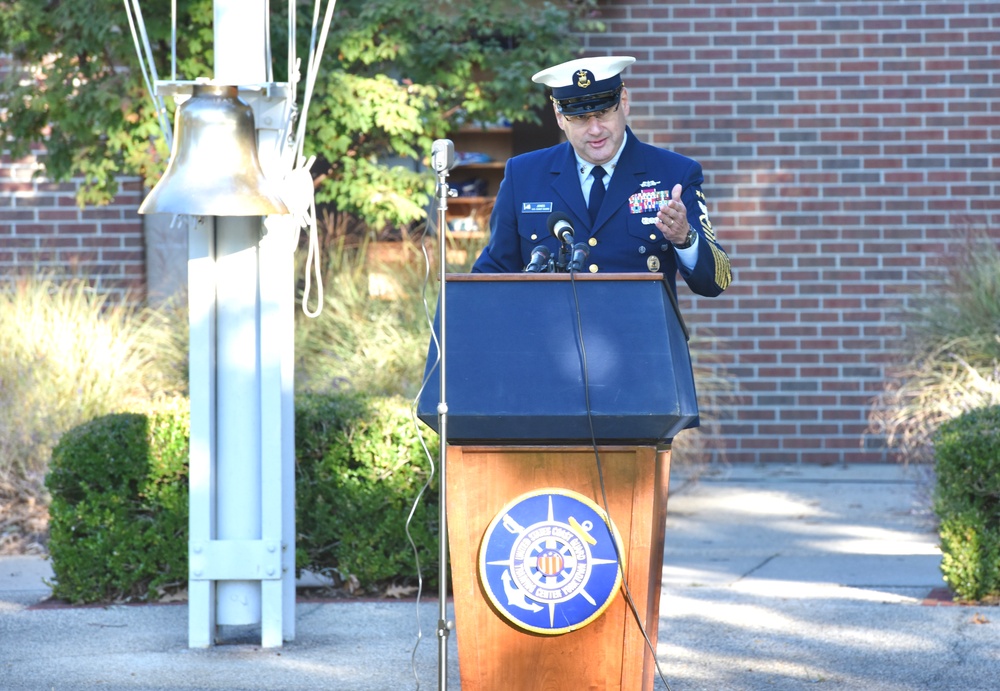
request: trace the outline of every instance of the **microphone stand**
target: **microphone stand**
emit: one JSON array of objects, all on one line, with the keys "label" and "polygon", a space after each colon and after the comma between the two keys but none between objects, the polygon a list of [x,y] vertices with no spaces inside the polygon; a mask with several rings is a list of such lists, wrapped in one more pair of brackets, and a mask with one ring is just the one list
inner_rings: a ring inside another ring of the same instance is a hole
[{"label": "microphone stand", "polygon": [[[448,547],[446,466],[447,456],[447,430],[448,408],[446,398],[446,273],[447,248],[446,243],[448,197],[456,194],[446,183],[454,158],[453,143],[449,140],[437,140],[433,149],[432,164],[438,176],[439,280],[440,284],[439,305],[439,327],[440,369],[439,402],[437,407],[439,426],[439,605],[437,634],[438,638],[438,690],[443,691],[447,690],[447,669],[448,641],[453,624],[447,617]],[[439,149],[443,146],[445,151]]]},{"label": "microphone stand", "polygon": [[555,262],[554,272],[566,272],[570,260],[572,249],[572,245],[562,238],[560,238],[560,247],[558,251],[558,257]]}]

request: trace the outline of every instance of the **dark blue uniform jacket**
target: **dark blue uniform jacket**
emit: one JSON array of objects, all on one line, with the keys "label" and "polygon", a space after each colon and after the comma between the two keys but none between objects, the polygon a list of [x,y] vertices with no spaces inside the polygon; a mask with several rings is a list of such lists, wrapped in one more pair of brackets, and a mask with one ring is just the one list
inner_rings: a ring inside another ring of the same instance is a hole
[{"label": "dark blue uniform jacket", "polygon": [[[492,214],[490,241],[472,268],[473,272],[499,273],[521,272],[530,261],[532,249],[543,243],[556,255],[560,242],[551,235],[546,222],[550,214],[561,210],[572,219],[575,242],[587,242],[590,251],[583,270],[591,272],[661,272],[675,291],[678,270],[693,292],[712,298],[727,288],[732,279],[729,257],[716,241],[701,188],[703,173],[699,163],[682,155],[643,143],[628,129],[625,147],[614,171],[597,220],[592,226],[582,193],[573,150],[568,142],[508,159]],[[660,202],[668,200],[674,184],[680,183],[690,225],[699,235],[698,258],[693,272],[679,265],[675,252],[654,224]]]}]

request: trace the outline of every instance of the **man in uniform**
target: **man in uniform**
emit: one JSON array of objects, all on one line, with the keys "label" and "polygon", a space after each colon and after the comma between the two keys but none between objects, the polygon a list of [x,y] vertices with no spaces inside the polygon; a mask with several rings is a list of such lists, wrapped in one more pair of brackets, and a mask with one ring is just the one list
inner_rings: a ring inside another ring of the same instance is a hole
[{"label": "man in uniform", "polygon": [[514,157],[508,160],[492,214],[490,241],[472,268],[473,272],[521,272],[531,260],[533,250],[544,244],[555,257],[562,242],[549,229],[549,218],[556,212],[569,217],[574,243],[585,242],[589,253],[580,270],[591,272],[662,272],[674,290],[678,270],[693,292],[712,298],[727,288],[732,279],[729,257],[716,240],[701,187],[704,177],[699,163],[682,155],[640,142],[628,127],[629,97],[620,73],[636,60],[631,57],[614,56],[573,60],[534,74],[533,81],[550,87],[557,122],[568,140],[552,147]]}]

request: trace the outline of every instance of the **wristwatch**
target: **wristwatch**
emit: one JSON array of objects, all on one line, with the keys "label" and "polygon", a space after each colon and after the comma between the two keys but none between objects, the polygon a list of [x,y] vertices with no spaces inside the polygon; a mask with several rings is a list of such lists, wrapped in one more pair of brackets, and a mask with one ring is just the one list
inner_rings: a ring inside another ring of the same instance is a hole
[{"label": "wristwatch", "polygon": [[688,233],[683,242],[679,244],[675,243],[674,246],[677,249],[687,249],[691,247],[694,243],[697,236],[695,231],[689,227]]}]

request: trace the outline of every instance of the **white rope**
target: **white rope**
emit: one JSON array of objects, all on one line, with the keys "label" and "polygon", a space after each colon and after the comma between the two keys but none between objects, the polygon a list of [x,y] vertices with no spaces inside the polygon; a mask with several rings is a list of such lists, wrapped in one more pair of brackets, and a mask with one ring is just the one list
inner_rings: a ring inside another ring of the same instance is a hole
[{"label": "white rope", "polygon": [[[337,0],[332,0],[328,2],[318,42],[316,36],[321,0],[315,0],[311,33],[304,99],[293,146],[294,168],[309,171],[316,157],[311,157],[302,166],[306,122],[310,103],[322,59],[324,49]],[[321,314],[324,303],[324,291],[321,270],[314,190],[310,188],[309,212],[306,218],[309,230],[309,235],[305,273],[305,283],[301,306],[302,311],[307,317],[316,318]],[[317,296],[315,309],[310,309],[308,305],[311,292],[313,276],[315,277]],[[298,73],[298,61],[294,54],[294,35],[290,41],[290,70],[293,59]],[[311,186],[311,176],[307,177]],[[292,81],[290,73],[288,81]]]},{"label": "white rope", "polygon": [[[309,235],[307,257],[305,268],[305,283],[301,304],[301,308],[306,317],[315,318],[321,314],[324,303],[324,292],[321,271],[316,209],[313,182],[310,170],[315,161],[315,156],[311,156],[303,165],[295,168],[282,181],[281,196],[287,207],[290,215],[294,218],[300,228],[308,228]],[[315,276],[317,294],[315,310],[308,307],[312,293]]]},{"label": "white rope", "polygon": [[[305,282],[301,306],[303,313],[310,318],[316,318],[322,313],[324,302],[324,289],[322,279],[319,252],[319,246],[315,201],[314,197],[310,206],[309,229],[309,238],[305,271]],[[311,292],[311,275],[315,273],[317,289],[316,306],[315,310],[310,310],[308,306],[309,297]]]},{"label": "white rope", "polygon": [[287,76],[290,102],[294,105],[296,101],[297,92],[296,85],[299,78],[298,69],[298,63],[296,42],[297,38],[296,25],[297,18],[296,13],[296,0],[289,0],[288,5],[288,55]]},{"label": "white rope", "polygon": [[264,31],[265,51],[265,62],[266,76],[265,81],[270,84],[274,82],[272,60],[272,52],[270,32],[270,4],[268,0],[265,0],[265,27]]},{"label": "white rope", "polygon": [[[166,109],[164,103],[156,94],[153,86],[157,80],[156,73],[141,12],[138,5],[138,0],[132,0],[132,6],[129,0],[124,0],[125,8],[131,31],[140,68],[145,85],[158,119],[161,131],[168,150],[172,150],[172,130],[168,121],[165,116]],[[145,54],[140,43],[139,33],[145,45]],[[138,34],[136,27],[137,23],[140,29]],[[135,14],[133,16],[133,5]]]},{"label": "white rope", "polygon": [[[284,161],[286,150],[294,144],[291,132],[298,113],[296,104],[297,98],[297,84],[300,78],[299,60],[297,56],[296,40],[297,42],[295,0],[289,0],[288,10],[289,16],[287,31],[288,48],[287,63],[287,99],[288,107],[286,115],[281,125],[278,141],[278,157]],[[292,167],[299,163],[297,152],[293,154]]]},{"label": "white rope", "polygon": [[177,78],[176,71],[176,47],[177,43],[176,36],[177,10],[176,0],[171,0],[171,80],[175,82]]},{"label": "white rope", "polygon": [[[306,88],[302,110],[300,116],[295,142],[296,159],[301,161],[303,154],[305,127],[308,111],[327,38],[330,25],[332,21],[333,12],[336,5],[336,0],[329,0],[319,40],[314,49],[311,41],[309,61],[306,77]],[[315,33],[320,0],[316,0],[314,7],[313,38],[315,37]]]}]

